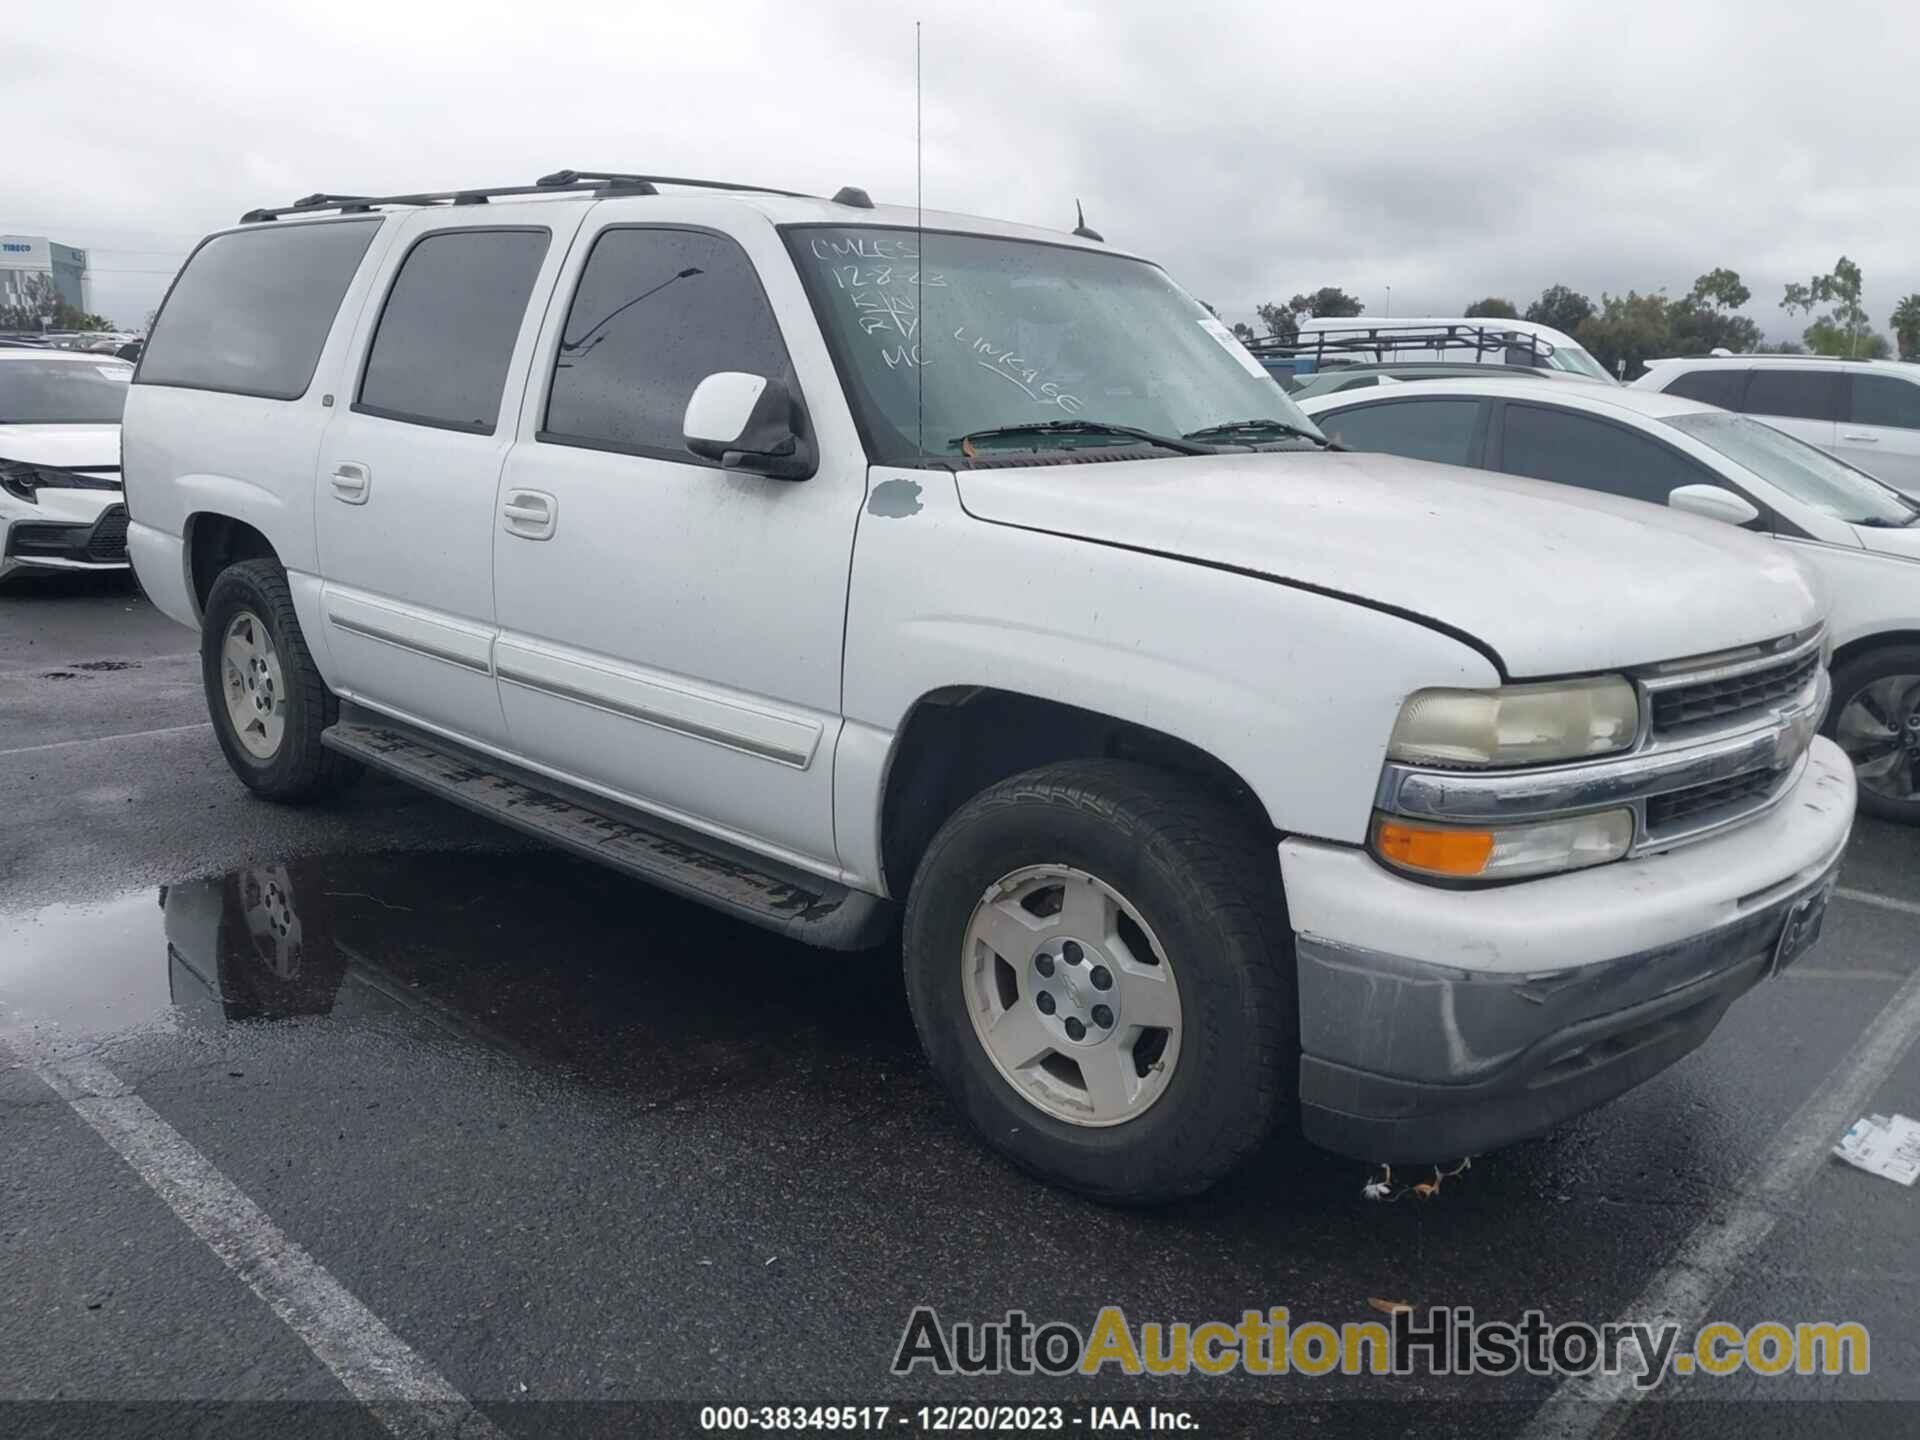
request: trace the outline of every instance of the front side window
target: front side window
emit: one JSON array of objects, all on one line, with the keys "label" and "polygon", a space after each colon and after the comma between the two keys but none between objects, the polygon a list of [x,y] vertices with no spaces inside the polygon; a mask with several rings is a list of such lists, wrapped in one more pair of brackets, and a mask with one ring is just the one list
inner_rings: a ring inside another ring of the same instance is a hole
[{"label": "front side window", "polygon": [[1617,425],[1574,412],[1510,403],[1505,407],[1502,468],[1507,472],[1664,506],[1672,490],[1690,484],[1721,483],[1670,447]]},{"label": "front side window", "polygon": [[120,423],[133,370],[130,365],[101,356],[97,362],[56,360],[18,355],[0,355],[0,424]]},{"label": "front side window", "polygon": [[1784,432],[1745,417],[1707,412],[1668,417],[1664,422],[1702,442],[1800,502],[1848,523],[1872,526],[1904,526],[1920,520],[1920,509],[1877,480]]},{"label": "front side window", "polygon": [[791,364],[772,311],[750,260],[734,240],[708,232],[645,227],[608,229],[597,238],[575,291],[556,362],[540,440],[641,454],[693,464],[710,464],[686,450],[683,425],[687,404],[701,380],[718,371],[738,371],[778,379],[797,395]]},{"label": "front side window", "polygon": [[1739,409],[1748,374],[1743,368],[1716,367],[1685,371],[1664,388],[1664,393],[1731,410]]},{"label": "front side window", "polygon": [[1798,419],[1831,420],[1836,417],[1835,399],[1839,383],[1844,378],[1841,372],[1825,372],[1767,367],[1755,367],[1741,407],[1745,413]]},{"label": "front side window", "polygon": [[1320,426],[1330,437],[1354,449],[1380,452],[1459,466],[1468,466],[1481,402],[1471,399],[1394,400],[1321,415]]},{"label": "front side window", "polygon": [[1855,373],[1851,375],[1851,393],[1848,420],[1855,424],[1920,429],[1920,385],[1901,379]]},{"label": "front side window", "polygon": [[371,344],[354,409],[390,419],[486,434],[495,431],[508,369],[530,295],[550,242],[546,230],[462,230],[427,235],[410,248],[391,286]]},{"label": "front side window", "polygon": [[[795,226],[783,232],[827,338],[873,460],[909,465],[995,450],[1144,445],[1099,425],[1120,425],[1175,438],[1284,443],[1290,430],[1317,437],[1313,424],[1217,318],[1147,262],[1076,247],[987,236],[883,227]],[[1218,426],[1235,427],[1228,436],[1195,436]],[[982,433],[1017,426],[1002,437]]]},{"label": "front side window", "polygon": [[307,223],[272,222],[210,238],[191,256],[166,299],[143,354],[135,383],[195,388],[283,400],[296,399],[306,393],[341,301],[382,221],[377,218]]}]

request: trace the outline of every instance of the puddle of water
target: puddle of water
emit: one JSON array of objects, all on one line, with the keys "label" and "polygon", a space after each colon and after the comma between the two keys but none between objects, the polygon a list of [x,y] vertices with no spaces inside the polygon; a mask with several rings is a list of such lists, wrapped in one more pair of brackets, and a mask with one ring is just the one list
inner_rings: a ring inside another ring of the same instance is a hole
[{"label": "puddle of water", "polygon": [[58,905],[0,920],[0,1022],[72,1039],[118,1034],[156,1021],[197,1031],[307,1017],[349,1022],[398,1011],[474,1042],[634,1089],[670,1092],[799,1066],[911,1063],[916,1050],[893,954],[833,955],[767,935],[566,856],[535,854],[508,857],[469,855],[345,856],[264,865],[130,893],[96,905]]}]

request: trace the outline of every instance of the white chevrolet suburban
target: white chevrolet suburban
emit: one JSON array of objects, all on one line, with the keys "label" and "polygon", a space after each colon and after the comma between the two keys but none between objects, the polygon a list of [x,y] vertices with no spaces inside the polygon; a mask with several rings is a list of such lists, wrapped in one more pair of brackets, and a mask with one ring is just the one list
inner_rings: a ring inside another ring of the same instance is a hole
[{"label": "white chevrolet suburban", "polygon": [[643,176],[563,171],[531,186],[397,197],[314,196],[205,239],[166,298],[126,406],[124,462],[133,562],[156,604],[199,630],[217,739],[242,781],[269,799],[309,800],[370,766],[750,922],[829,948],[873,946],[902,924],[907,996],[933,1070],[989,1142],[1034,1173],[1100,1197],[1145,1203],[1201,1190],[1281,1124],[1362,1160],[1439,1161],[1533,1135],[1644,1080],[1703,1041],[1733,999],[1812,944],[1855,811],[1852,767],[1817,730],[1828,696],[1822,598],[1789,555],[1729,526],[1594,494],[1331,447],[1227,331],[1155,266],[1100,241],[963,217]]}]

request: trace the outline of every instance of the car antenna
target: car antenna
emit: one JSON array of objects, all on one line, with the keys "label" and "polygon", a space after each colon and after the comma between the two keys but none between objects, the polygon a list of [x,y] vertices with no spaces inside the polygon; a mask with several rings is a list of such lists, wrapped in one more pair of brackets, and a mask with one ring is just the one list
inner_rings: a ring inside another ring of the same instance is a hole
[{"label": "car antenna", "polygon": [[[921,43],[922,21],[915,19],[915,154],[916,168],[915,299],[913,344],[908,347],[909,356],[924,343],[924,288],[922,278],[925,264],[924,241],[923,131],[922,120]],[[923,461],[926,456],[924,425],[924,379],[925,357],[923,352],[916,367],[916,431],[918,455]]]},{"label": "car antenna", "polygon": [[1086,225],[1082,203],[1076,198],[1076,214],[1077,224],[1072,233],[1077,237],[1104,243],[1104,236]]}]

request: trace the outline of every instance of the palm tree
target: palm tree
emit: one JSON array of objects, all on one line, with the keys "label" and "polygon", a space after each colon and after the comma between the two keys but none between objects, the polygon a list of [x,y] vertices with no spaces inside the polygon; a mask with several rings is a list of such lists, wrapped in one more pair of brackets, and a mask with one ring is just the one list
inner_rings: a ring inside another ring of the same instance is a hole
[{"label": "palm tree", "polygon": [[1898,353],[1902,359],[1920,359],[1920,293],[1906,295],[1891,315],[1890,324],[1895,333],[1898,345]]}]

